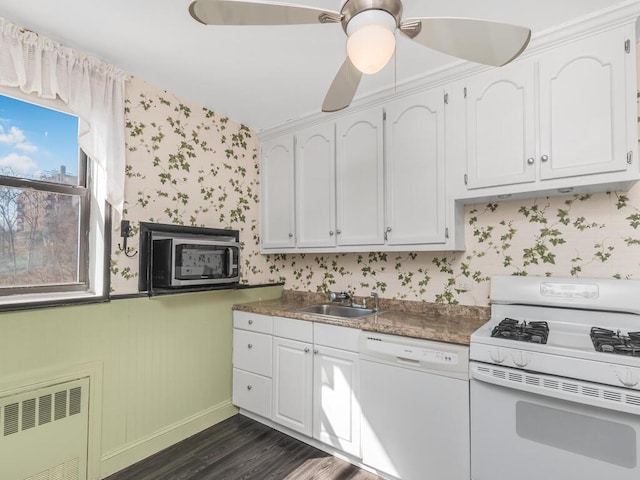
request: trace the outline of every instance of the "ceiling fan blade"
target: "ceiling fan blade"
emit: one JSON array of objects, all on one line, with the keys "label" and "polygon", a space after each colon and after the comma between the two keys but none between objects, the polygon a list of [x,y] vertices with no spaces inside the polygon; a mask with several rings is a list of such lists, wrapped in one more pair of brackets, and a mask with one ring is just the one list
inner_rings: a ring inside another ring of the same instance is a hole
[{"label": "ceiling fan blade", "polygon": [[201,23],[209,25],[284,25],[330,23],[340,22],[341,14],[337,12],[298,5],[271,2],[271,3],[247,1],[225,0],[194,0],[189,6],[189,11],[192,17]]},{"label": "ceiling fan blade", "polygon": [[495,66],[501,66],[510,62],[519,56],[528,45],[531,35],[531,30],[525,27],[504,23],[476,19],[460,18],[420,18],[408,19],[400,24],[400,31],[414,40],[428,47],[441,52],[478,63]]},{"label": "ceiling fan blade", "polygon": [[322,107],[322,112],[333,112],[341,110],[349,106],[356,92],[363,73],[356,68],[348,57],[347,57],[337,73],[325,97]]}]

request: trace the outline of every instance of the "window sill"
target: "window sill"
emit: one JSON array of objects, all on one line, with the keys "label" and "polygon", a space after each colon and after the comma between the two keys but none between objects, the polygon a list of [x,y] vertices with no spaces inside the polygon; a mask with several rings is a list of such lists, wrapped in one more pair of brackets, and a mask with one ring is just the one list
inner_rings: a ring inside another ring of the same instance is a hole
[{"label": "window sill", "polygon": [[5,311],[10,311],[23,310],[61,306],[107,302],[109,299],[105,296],[87,292],[60,292],[58,293],[42,293],[20,294],[0,296],[0,312]]}]

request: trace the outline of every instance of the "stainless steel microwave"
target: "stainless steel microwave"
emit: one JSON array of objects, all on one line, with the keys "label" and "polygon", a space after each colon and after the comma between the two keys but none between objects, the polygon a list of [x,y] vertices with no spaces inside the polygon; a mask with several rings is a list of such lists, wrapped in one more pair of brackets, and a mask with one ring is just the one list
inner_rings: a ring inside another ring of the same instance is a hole
[{"label": "stainless steel microwave", "polygon": [[153,287],[171,288],[193,286],[223,284],[234,284],[239,282],[239,267],[240,245],[233,237],[218,236],[155,234],[151,238],[152,259],[151,274]]}]

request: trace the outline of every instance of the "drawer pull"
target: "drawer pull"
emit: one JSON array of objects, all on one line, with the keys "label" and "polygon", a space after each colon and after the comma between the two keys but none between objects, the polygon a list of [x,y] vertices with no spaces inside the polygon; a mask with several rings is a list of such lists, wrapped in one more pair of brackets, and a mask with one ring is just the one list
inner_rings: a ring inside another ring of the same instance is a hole
[{"label": "drawer pull", "polygon": [[252,325],[254,321],[251,319],[249,321],[248,319],[248,324],[251,325]]},{"label": "drawer pull", "polygon": [[248,345],[248,349],[252,349],[253,347],[253,346],[250,342]]},{"label": "drawer pull", "polygon": [[247,385],[247,390],[252,390],[253,386],[252,388],[252,385]]}]

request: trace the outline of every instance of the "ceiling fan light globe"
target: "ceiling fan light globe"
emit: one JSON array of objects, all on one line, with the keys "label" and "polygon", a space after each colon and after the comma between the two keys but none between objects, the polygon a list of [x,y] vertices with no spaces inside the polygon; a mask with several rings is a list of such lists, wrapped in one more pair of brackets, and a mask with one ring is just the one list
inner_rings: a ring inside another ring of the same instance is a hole
[{"label": "ceiling fan light globe", "polygon": [[354,66],[363,73],[372,74],[381,70],[389,61],[393,55],[396,42],[395,38],[396,20],[388,13],[381,10],[367,10],[356,15],[347,26],[347,53]]}]

